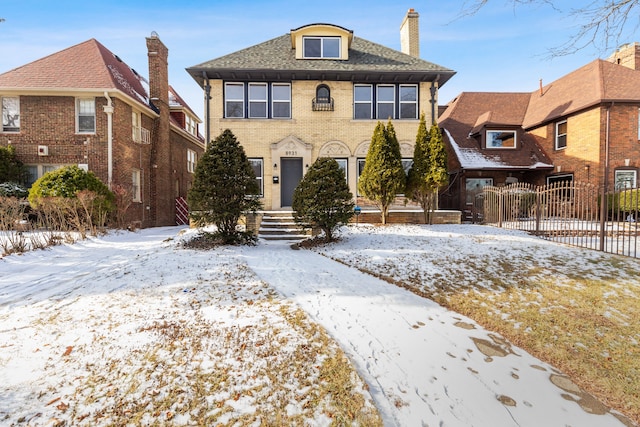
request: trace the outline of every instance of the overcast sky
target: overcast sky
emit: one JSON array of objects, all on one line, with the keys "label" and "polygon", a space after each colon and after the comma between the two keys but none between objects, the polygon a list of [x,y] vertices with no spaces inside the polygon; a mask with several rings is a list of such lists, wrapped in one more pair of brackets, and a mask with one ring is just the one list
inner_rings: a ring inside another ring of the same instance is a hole
[{"label": "overcast sky", "polygon": [[[610,54],[590,47],[568,57],[547,59],[548,49],[559,46],[575,32],[577,23],[563,13],[589,1],[555,1],[558,11],[548,5],[515,7],[507,0],[491,0],[489,5],[473,16],[459,17],[464,0],[385,1],[381,0],[326,0],[318,2],[274,0],[176,1],[156,0],[66,1],[0,0],[0,65],[0,74],[94,37],[141,74],[148,76],[145,38],[155,30],[169,49],[169,81],[197,114],[203,119],[203,94],[201,89],[184,69],[284,34],[303,25],[320,22],[340,25],[353,31],[354,35],[395,49],[400,49],[399,27],[408,9],[413,7],[420,15],[420,57],[458,72],[440,90],[440,103],[445,104],[462,91],[533,91],[538,87],[540,78],[546,84],[599,57],[604,58]],[[624,42],[640,41],[640,30],[632,28]]]}]

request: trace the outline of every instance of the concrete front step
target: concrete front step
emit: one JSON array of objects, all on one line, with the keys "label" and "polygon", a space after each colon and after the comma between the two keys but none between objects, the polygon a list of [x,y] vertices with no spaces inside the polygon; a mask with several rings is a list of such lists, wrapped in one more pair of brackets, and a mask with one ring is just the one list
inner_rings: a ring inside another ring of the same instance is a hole
[{"label": "concrete front step", "polygon": [[272,213],[266,214],[262,217],[262,221],[258,231],[258,236],[266,240],[285,240],[300,241],[310,236],[296,224],[291,213],[289,212],[284,212],[282,213]]}]

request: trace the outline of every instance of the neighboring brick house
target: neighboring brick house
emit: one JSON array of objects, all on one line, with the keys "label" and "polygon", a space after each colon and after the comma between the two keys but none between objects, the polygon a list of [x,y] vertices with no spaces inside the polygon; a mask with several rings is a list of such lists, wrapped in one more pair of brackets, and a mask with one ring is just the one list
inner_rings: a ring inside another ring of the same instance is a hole
[{"label": "neighboring brick house", "polygon": [[540,184],[562,181],[579,181],[594,184],[598,189],[608,191],[625,187],[636,187],[640,162],[640,46],[636,43],[624,46],[607,60],[596,60],[531,93],[463,93],[453,100],[440,118],[439,125],[443,130],[449,150],[449,165],[452,185],[441,195],[441,206],[469,211],[476,189],[486,185],[503,185],[515,182],[526,182]]},{"label": "neighboring brick house", "polygon": [[146,39],[149,64],[149,82],[94,38],[0,75],[0,94],[2,109],[2,128],[0,132],[0,145],[14,145],[18,157],[29,170],[28,186],[48,171],[67,165],[76,165],[93,172],[112,189],[124,189],[132,201],[124,217],[128,224],[145,227],[176,224],[176,199],[185,197],[193,179],[192,174],[195,163],[204,150],[204,141],[198,133],[199,119],[168,83],[168,50],[155,33]]},{"label": "neighboring brick house", "polygon": [[424,111],[428,123],[437,118],[437,90],[453,75],[453,71],[419,58],[418,14],[410,9],[401,26],[402,52],[356,37],[351,30],[333,24],[313,24],[294,29],[289,33],[234,53],[191,67],[187,70],[203,89],[210,100],[206,106],[205,121],[207,140],[214,139],[224,129],[230,129],[242,144],[261,184],[261,194],[265,210],[286,210],[291,208],[293,190],[309,166],[319,157],[334,157],[344,169],[352,194],[357,195],[357,179],[362,169],[374,129],[378,120],[386,123],[391,118],[399,141],[405,165],[410,166],[420,115]]}]

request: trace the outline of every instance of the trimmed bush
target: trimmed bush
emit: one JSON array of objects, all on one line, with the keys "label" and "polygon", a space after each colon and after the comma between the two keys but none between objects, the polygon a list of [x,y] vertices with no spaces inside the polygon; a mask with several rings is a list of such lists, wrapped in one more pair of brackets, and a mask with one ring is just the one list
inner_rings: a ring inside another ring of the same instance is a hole
[{"label": "trimmed bush", "polygon": [[292,207],[294,211],[294,219],[297,224],[307,227],[309,226],[321,228],[324,232],[326,241],[333,241],[333,230],[341,224],[347,223],[354,214],[354,209],[353,197],[350,191],[343,171],[335,160],[331,158],[318,158],[304,176],[294,191]]}]

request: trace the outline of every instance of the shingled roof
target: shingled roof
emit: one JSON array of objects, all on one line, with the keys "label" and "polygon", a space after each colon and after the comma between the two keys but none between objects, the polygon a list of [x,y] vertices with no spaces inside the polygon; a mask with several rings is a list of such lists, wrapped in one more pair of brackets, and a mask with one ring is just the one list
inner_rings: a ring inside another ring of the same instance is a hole
[{"label": "shingled roof", "polygon": [[148,107],[149,103],[148,93],[145,87],[146,81],[118,57],[95,39],[91,39],[14,69],[0,75],[0,88],[11,89],[50,91],[59,91],[83,89],[104,91],[119,90]]},{"label": "shingled roof", "polygon": [[202,71],[211,79],[231,79],[246,80],[258,77],[272,80],[315,79],[364,81],[373,80],[376,76],[387,75],[395,81],[409,82],[432,81],[438,79],[440,87],[456,73],[452,70],[375,43],[354,36],[350,47],[348,60],[316,59],[296,59],[291,40],[291,34],[287,34],[227,55],[191,67],[186,70],[202,85]]},{"label": "shingled roof", "polygon": [[[444,129],[448,140],[460,164],[463,169],[488,169],[493,170],[500,169],[521,170],[546,169],[552,167],[552,162],[536,143],[533,137],[522,131],[521,125],[526,113],[529,100],[531,93],[464,92],[453,100],[439,120],[440,127]],[[520,129],[517,149],[491,150],[483,150],[478,139],[474,135],[486,128],[499,129],[503,130],[512,129]]]},{"label": "shingled roof", "polygon": [[521,140],[522,150],[483,150],[476,139],[471,136],[487,127],[497,128],[495,126],[516,127],[526,130],[551,122],[588,108],[611,102],[640,102],[640,71],[599,59],[593,61],[534,92],[515,93],[465,92],[452,101],[440,118],[439,123],[445,132],[457,157],[463,168],[472,169],[488,169],[522,167],[542,168],[551,166],[551,161],[537,145],[531,136],[524,132]]},{"label": "shingled roof", "polygon": [[640,98],[640,72],[627,67],[603,60],[598,59],[578,69],[543,87],[541,91],[536,91],[531,94],[523,124],[524,128],[530,128],[596,105],[609,102],[638,102]]}]

